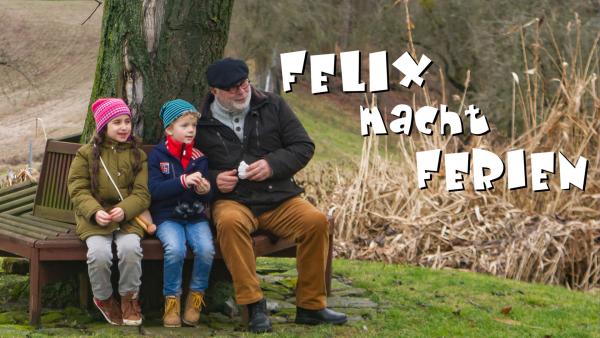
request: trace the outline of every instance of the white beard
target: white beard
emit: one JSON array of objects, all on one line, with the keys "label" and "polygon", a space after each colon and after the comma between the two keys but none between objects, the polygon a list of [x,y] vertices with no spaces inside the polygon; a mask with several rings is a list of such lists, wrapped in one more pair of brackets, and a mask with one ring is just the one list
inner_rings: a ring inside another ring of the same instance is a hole
[{"label": "white beard", "polygon": [[224,103],[219,100],[219,103],[227,110],[236,113],[240,113],[245,111],[249,108],[251,99],[251,92],[250,92],[247,97],[245,101],[242,103],[238,103],[234,101],[229,101],[231,102]]}]

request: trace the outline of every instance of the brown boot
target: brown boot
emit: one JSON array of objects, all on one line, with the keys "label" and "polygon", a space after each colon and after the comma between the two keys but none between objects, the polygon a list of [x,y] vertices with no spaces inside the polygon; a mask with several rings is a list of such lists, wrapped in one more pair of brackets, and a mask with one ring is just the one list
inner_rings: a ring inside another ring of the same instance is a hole
[{"label": "brown boot", "polygon": [[141,310],[138,299],[138,293],[131,292],[121,297],[121,308],[123,316],[123,324],[130,326],[137,326],[141,325],[142,321]]},{"label": "brown boot", "polygon": [[183,318],[183,322],[187,325],[192,326],[197,326],[199,319],[201,310],[204,305],[204,292],[196,292],[190,290],[187,297],[186,301],[184,314]]},{"label": "brown boot", "polygon": [[119,302],[111,295],[108,299],[104,300],[100,300],[96,298],[93,299],[95,305],[101,312],[107,321],[109,323],[113,325],[122,325],[123,323],[122,318],[122,314]]},{"label": "brown boot", "polygon": [[165,296],[165,310],[163,318],[163,323],[164,327],[181,327],[180,306],[180,296]]}]

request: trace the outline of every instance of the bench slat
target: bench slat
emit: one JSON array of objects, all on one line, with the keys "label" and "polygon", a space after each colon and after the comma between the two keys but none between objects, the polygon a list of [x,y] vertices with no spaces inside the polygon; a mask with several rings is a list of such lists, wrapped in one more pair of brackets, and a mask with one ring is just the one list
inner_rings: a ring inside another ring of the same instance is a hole
[{"label": "bench slat", "polygon": [[295,246],[295,243],[283,239],[279,239],[277,242],[273,243],[269,237],[265,235],[259,235],[253,237],[254,246],[253,246],[255,257],[262,256],[270,253],[287,249]]},{"label": "bench slat", "polygon": [[37,186],[36,183],[30,181],[27,181],[19,183],[10,186],[0,189],[0,196],[3,196],[17,192],[20,190],[25,189],[31,186]]},{"label": "bench slat", "polygon": [[0,212],[8,211],[12,209],[26,205],[33,202],[34,201],[34,197],[33,195],[29,195],[29,196],[22,197],[0,205]]},{"label": "bench slat", "polygon": [[71,163],[74,158],[75,157],[67,154],[60,154],[60,169],[61,175],[59,179],[59,183],[61,188],[59,193],[60,199],[58,202],[58,207],[62,209],[66,209],[73,210],[73,206],[69,195],[67,182],[68,180],[68,175]]},{"label": "bench slat", "polygon": [[35,216],[29,213],[25,214],[19,216],[25,218],[32,220],[49,224],[71,231],[75,229],[75,225],[74,224],[59,222],[61,221],[56,221],[43,218]]},{"label": "bench slat", "polygon": [[48,237],[45,235],[43,235],[37,232],[34,232],[27,229],[21,228],[16,228],[12,225],[10,225],[3,222],[5,221],[0,221],[0,229],[2,229],[8,232],[10,237],[13,234],[17,234],[25,237],[29,237],[33,239],[45,239]]},{"label": "bench slat", "polygon": [[27,204],[4,212],[4,213],[12,215],[20,215],[20,214],[32,211],[34,206],[34,202]]},{"label": "bench slat", "polygon": [[[0,242],[8,242],[17,243],[23,245],[27,247],[33,247],[37,240],[33,238],[26,236],[21,235],[9,230],[5,230],[2,228],[0,228]],[[25,255],[22,257],[30,257]],[[4,246],[3,249],[7,249]],[[13,252],[12,250],[9,252]]]},{"label": "bench slat", "polygon": [[33,232],[38,232],[46,235],[50,237],[56,237],[59,232],[45,228],[34,225],[28,224],[22,221],[16,221],[12,219],[9,219],[0,214],[0,222],[7,225],[15,227],[15,229],[24,229]]},{"label": "bench slat", "polygon": [[40,222],[40,221],[27,218],[21,216],[17,216],[5,214],[0,214],[0,219],[4,219],[12,221],[26,224],[30,225],[57,233],[62,233],[70,230],[63,227],[56,226],[45,222]]},{"label": "bench slat", "polygon": [[16,199],[29,195],[33,195],[36,191],[37,187],[35,186],[31,186],[24,189],[21,189],[15,192],[0,196],[0,204],[3,204]]},{"label": "bench slat", "polygon": [[54,220],[60,222],[71,223],[75,223],[74,211],[70,210],[63,210],[45,206],[40,205],[36,205],[33,213],[34,215],[45,219]]},{"label": "bench slat", "polygon": [[59,238],[48,240],[41,240],[37,241],[35,247],[40,249],[57,248],[64,248],[69,249],[82,247],[86,247],[85,243],[77,237],[57,237]]}]

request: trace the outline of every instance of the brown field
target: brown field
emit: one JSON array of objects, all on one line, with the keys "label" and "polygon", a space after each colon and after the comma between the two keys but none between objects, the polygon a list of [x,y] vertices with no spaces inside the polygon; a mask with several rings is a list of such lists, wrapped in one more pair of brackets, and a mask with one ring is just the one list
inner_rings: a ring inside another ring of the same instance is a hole
[{"label": "brown field", "polygon": [[[84,25],[80,25],[96,6],[94,1],[42,1],[4,0],[0,3],[0,21],[3,27],[0,31],[0,157],[0,167],[21,165],[27,161],[28,141],[32,140],[34,160],[40,161],[45,141],[41,124],[43,123],[47,137],[56,138],[76,133],[82,129],[92,85],[98,48],[101,17],[101,9]],[[39,123],[36,133],[36,118],[41,118],[43,122]]]}]

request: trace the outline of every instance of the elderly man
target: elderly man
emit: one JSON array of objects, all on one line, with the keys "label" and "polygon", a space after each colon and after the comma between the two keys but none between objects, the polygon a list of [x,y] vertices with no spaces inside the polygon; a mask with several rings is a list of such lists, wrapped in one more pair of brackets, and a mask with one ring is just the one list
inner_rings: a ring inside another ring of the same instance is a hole
[{"label": "elderly man", "polygon": [[204,103],[196,137],[196,146],[208,157],[210,182],[218,189],[212,209],[212,217],[217,230],[217,239],[226,264],[232,276],[237,304],[249,306],[249,327],[252,332],[270,332],[272,327],[266,309],[266,301],[263,296],[256,273],[256,263],[253,251],[251,233],[259,229],[265,229],[280,237],[292,239],[297,243],[297,261],[298,279],[296,291],[296,323],[315,325],[325,323],[342,324],[347,321],[346,315],[326,308],[326,292],[325,271],[328,242],[328,223],[324,214],[299,196],[304,191],[294,182],[293,175],[309,162],[314,152],[314,145],[300,122],[285,101],[279,96],[257,90],[250,85],[247,64],[241,60],[225,58],[209,66],[206,73],[210,91]]}]

